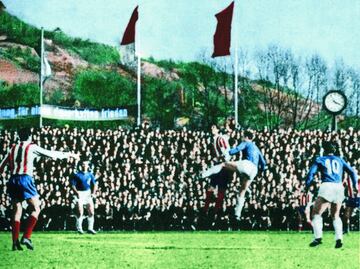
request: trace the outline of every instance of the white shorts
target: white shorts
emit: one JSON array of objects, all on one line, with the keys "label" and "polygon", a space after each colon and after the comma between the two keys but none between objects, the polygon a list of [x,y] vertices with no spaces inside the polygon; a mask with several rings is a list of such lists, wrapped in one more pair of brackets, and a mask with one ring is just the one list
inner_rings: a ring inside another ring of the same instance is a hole
[{"label": "white shorts", "polygon": [[325,182],[323,183],[322,183],[319,189],[319,193],[318,196],[323,198],[329,202],[334,203],[342,203],[345,197],[344,196],[344,188],[342,184],[341,183],[337,183]]},{"label": "white shorts", "polygon": [[252,180],[256,177],[258,170],[255,164],[248,160],[241,160],[236,162],[237,169],[240,174],[244,174],[246,175]]},{"label": "white shorts", "polygon": [[85,205],[89,204],[93,202],[92,200],[91,191],[89,190],[85,190],[87,191],[78,191],[78,193],[79,197],[75,200],[79,203],[83,205]]}]

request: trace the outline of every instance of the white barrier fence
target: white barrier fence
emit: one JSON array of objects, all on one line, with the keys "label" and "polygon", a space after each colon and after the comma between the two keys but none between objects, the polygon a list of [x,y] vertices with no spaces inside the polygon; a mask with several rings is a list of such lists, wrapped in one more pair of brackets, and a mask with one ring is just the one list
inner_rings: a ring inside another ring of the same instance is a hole
[{"label": "white barrier fence", "polygon": [[118,108],[114,109],[103,109],[99,110],[85,109],[78,109],[62,107],[48,105],[44,105],[40,108],[39,106],[31,107],[24,107],[12,108],[0,109],[0,119],[15,119],[23,117],[32,116],[40,116],[40,111],[43,118],[63,120],[95,121],[106,120],[119,120],[128,118],[128,113],[127,109],[122,109]]}]

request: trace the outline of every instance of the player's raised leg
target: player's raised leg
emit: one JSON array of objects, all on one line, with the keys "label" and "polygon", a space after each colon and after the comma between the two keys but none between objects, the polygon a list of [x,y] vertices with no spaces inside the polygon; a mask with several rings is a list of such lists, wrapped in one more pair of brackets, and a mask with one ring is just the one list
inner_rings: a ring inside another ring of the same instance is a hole
[{"label": "player's raised leg", "polygon": [[331,216],[333,221],[333,225],[335,232],[335,242],[336,240],[335,248],[341,248],[343,244],[342,242],[343,236],[343,224],[341,219],[339,216],[341,207],[341,203],[332,203],[331,208]]},{"label": "player's raised leg", "polygon": [[323,222],[322,215],[323,213],[329,205],[329,202],[324,199],[325,198],[319,197],[318,197],[315,203],[313,211],[312,226],[313,224],[314,240],[310,243],[310,247],[314,247],[322,243],[323,226]]},{"label": "player's raised leg", "polygon": [[211,175],[216,174],[220,172],[224,166],[225,165],[221,163],[221,164],[216,165],[209,168],[203,171],[201,175],[202,178],[210,177]]},{"label": "player's raised leg", "polygon": [[12,250],[14,251],[19,250],[23,250],[20,244],[19,238],[20,228],[20,223],[22,212],[22,206],[21,202],[17,201],[13,201],[12,203],[13,215],[12,221],[13,219],[12,226],[12,243],[13,241]]},{"label": "player's raised leg", "polygon": [[32,250],[35,248],[34,247],[30,238],[31,238],[32,232],[35,226],[38,219],[38,217],[40,213],[40,202],[38,196],[35,196],[28,199],[27,198],[27,202],[32,211],[31,212],[30,216],[28,217],[27,222],[26,228],[22,238],[21,243],[25,245],[28,249]]}]

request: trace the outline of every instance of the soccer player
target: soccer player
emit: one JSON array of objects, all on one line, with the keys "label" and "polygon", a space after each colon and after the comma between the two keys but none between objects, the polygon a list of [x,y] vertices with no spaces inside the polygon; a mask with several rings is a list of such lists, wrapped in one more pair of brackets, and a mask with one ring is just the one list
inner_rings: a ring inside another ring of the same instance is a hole
[{"label": "soccer player", "polygon": [[[344,234],[350,232],[350,218],[355,208],[360,208],[360,195],[359,191],[355,196],[350,180],[348,176],[346,179],[347,190],[348,196],[346,200],[346,205],[344,214],[343,219],[344,217]],[[358,179],[358,190],[360,190],[360,182]]]},{"label": "soccer player", "polygon": [[[76,159],[80,156],[75,154],[55,151],[46,150],[31,142],[31,130],[27,128],[23,128],[18,131],[18,135],[20,142],[11,146],[10,150],[0,164],[0,174],[8,164],[11,176],[7,184],[7,190],[11,200],[13,210],[12,219],[12,250],[22,250],[20,243],[26,246],[28,249],[33,250],[34,248],[31,238],[32,232],[36,224],[40,211],[40,202],[38,193],[36,189],[33,177],[33,162],[36,157],[44,156],[56,159],[64,159],[72,157]],[[27,221],[26,228],[21,240],[19,242],[20,223],[22,212],[22,203],[25,199],[31,211],[31,213]]]},{"label": "soccer player", "polygon": [[242,160],[231,162],[230,161],[214,166],[207,170],[203,172],[203,176],[208,175],[209,176],[219,171],[223,168],[232,171],[236,171],[240,173],[241,183],[239,193],[237,197],[237,204],[235,210],[235,215],[238,220],[242,219],[241,218],[241,214],[245,201],[245,195],[251,183],[256,176],[258,172],[259,165],[262,171],[266,171],[266,162],[262,154],[258,148],[253,141],[254,135],[251,131],[245,131],[243,141],[240,145],[228,151],[229,155],[233,155],[242,152]]},{"label": "soccer player", "polygon": [[[217,190],[217,196],[215,206],[215,217],[220,208],[221,209],[222,205],[225,195],[227,185],[231,178],[232,172],[225,169],[221,169],[217,174],[210,175],[210,185],[206,192],[206,196],[204,210],[207,215],[208,211],[208,208],[215,191]],[[211,131],[214,137],[214,144],[213,144],[216,157],[215,161],[219,162],[223,162],[225,158],[225,160],[229,160],[230,156],[228,153],[229,147],[228,136],[221,133],[219,128],[215,125],[211,126]]]},{"label": "soccer player", "polygon": [[303,229],[303,220],[305,220],[307,224],[311,227],[312,227],[310,213],[310,209],[313,204],[312,199],[313,201],[313,196],[312,192],[306,192],[308,193],[303,193],[300,197],[299,201],[298,216],[298,231],[302,231]]},{"label": "soccer player", "polygon": [[94,204],[93,199],[97,190],[97,183],[95,178],[90,169],[89,161],[82,160],[78,163],[79,171],[71,177],[71,186],[76,196],[75,201],[76,199],[78,212],[76,224],[77,231],[81,234],[83,234],[82,223],[84,218],[83,213],[84,213],[83,206],[86,205],[88,214],[88,232],[92,234],[96,234],[94,227]]},{"label": "soccer player", "polygon": [[331,216],[333,220],[333,225],[335,232],[335,239],[336,241],[335,248],[342,248],[343,225],[339,215],[342,203],[344,199],[344,188],[342,184],[342,178],[344,170],[350,175],[355,192],[357,192],[357,183],[358,177],[353,168],[340,157],[338,155],[338,147],[337,143],[329,141],[325,141],[322,146],[324,151],[324,156],[316,158],[306,178],[306,185],[305,189],[308,190],[312,181],[318,170],[321,174],[321,181],[322,181],[317,198],[314,205],[312,223],[314,234],[314,240],[310,243],[310,247],[315,247],[322,243],[322,232],[323,224],[322,215],[329,205],[331,205]]}]

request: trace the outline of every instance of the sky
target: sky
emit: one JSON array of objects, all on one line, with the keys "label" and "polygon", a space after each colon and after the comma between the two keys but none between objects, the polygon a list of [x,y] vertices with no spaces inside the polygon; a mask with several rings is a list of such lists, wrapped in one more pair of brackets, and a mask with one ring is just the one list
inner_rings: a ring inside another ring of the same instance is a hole
[{"label": "sky", "polygon": [[[59,26],[67,35],[92,40],[98,42],[118,46],[121,38],[134,8],[139,4],[139,19],[137,25],[137,43],[143,56],[147,57],[152,56],[156,59],[169,59],[187,61],[196,60],[200,52],[206,50],[211,55],[213,47],[213,36],[216,26],[215,14],[219,12],[230,4],[232,0],[74,0],[2,0],[10,14],[14,15],[28,23],[39,27],[43,26],[47,30],[52,30]],[[346,65],[360,70],[360,0],[235,0],[235,16],[233,20],[232,45],[233,50],[236,35],[240,47],[251,54],[260,49],[264,49],[273,44],[290,49],[297,55],[306,57],[316,53],[323,57],[331,67],[335,61],[342,59]]]}]

